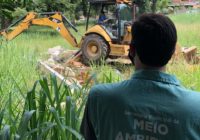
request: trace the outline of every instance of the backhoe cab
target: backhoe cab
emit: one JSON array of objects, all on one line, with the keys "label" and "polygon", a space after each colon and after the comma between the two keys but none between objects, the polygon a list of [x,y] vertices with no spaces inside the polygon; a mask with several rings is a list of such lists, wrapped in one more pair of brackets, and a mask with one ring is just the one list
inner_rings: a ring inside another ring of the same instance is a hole
[{"label": "backhoe cab", "polygon": [[[128,52],[129,46],[131,39],[131,27],[134,15],[133,5],[130,0],[89,0],[88,2],[90,3],[86,27],[87,30],[83,39],[82,40],[81,46],[83,62],[86,64],[90,63],[90,61],[92,61],[96,63],[100,63],[103,59],[105,59],[110,56],[124,57],[128,57]],[[92,16],[97,15],[98,19],[103,12],[106,16],[106,20],[101,23],[99,23],[97,18],[96,21],[95,25],[91,27],[89,27],[90,19]]]}]

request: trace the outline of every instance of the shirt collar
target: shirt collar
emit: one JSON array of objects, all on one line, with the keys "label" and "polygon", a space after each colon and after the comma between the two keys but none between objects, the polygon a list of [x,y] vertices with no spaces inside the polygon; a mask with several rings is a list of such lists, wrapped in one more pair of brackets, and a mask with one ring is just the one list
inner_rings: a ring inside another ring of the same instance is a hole
[{"label": "shirt collar", "polygon": [[171,75],[160,71],[152,70],[139,70],[135,71],[135,72],[132,77],[132,79],[142,79],[156,81],[170,84],[174,84],[175,85],[180,86],[180,81],[178,80],[177,79],[174,75]]}]

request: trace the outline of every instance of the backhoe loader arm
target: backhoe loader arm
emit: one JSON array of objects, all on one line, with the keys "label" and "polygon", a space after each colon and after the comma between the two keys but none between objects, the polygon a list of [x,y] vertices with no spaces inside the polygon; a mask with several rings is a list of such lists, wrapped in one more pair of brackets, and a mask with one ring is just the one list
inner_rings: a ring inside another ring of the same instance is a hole
[{"label": "backhoe loader arm", "polygon": [[[16,37],[25,30],[29,28],[30,25],[32,20],[37,17],[36,13],[28,13],[28,14],[13,24],[11,25],[6,29],[3,29],[5,30],[1,32],[1,36],[2,34],[7,40],[11,40],[15,38]],[[14,30],[10,31],[7,31],[11,29],[10,28],[16,25],[17,24],[19,25],[15,27]]]},{"label": "backhoe loader arm", "polygon": [[[75,38],[67,28],[64,24],[64,21],[66,21],[70,27],[71,27],[77,32],[78,30],[68,21],[66,17],[65,17],[60,13],[59,12],[55,13],[45,13],[39,14],[32,12],[28,13],[21,21],[22,22],[18,21],[17,22],[16,24],[19,23],[11,32],[6,31],[9,29],[7,29],[0,33],[8,40],[11,40],[18,36],[21,33],[25,30],[29,28],[32,25],[47,26],[51,27],[59,32],[61,36],[65,39],[74,47],[78,47],[78,46],[77,42]],[[38,18],[38,15],[47,15],[47,17],[42,18]],[[14,23],[13,26],[15,25]]]}]

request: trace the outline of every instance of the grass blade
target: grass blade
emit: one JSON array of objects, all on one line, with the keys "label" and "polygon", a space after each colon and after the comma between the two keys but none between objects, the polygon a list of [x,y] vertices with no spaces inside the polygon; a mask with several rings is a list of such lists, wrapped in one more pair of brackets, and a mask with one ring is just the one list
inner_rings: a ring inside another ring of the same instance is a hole
[{"label": "grass blade", "polygon": [[[46,94],[44,94],[41,92],[39,92],[39,102],[38,100],[39,104],[38,110],[39,108],[39,112],[38,115],[39,113],[38,120],[38,124],[39,126],[43,124],[42,123],[46,121],[45,118],[47,115],[48,117],[46,110],[46,104],[47,98]],[[39,128],[39,134],[43,133],[42,132],[41,128]]]},{"label": "grass blade", "polygon": [[64,128],[60,120],[57,112],[54,107],[51,107],[50,110],[50,112],[52,112],[54,118],[60,131],[61,131],[61,135],[62,139],[66,139],[65,140],[67,139],[64,129]]},{"label": "grass blade", "polygon": [[48,133],[51,129],[55,127],[57,125],[54,123],[47,123],[47,126],[43,129],[42,130],[38,138],[38,140],[45,140],[47,135],[48,135]]},{"label": "grass blade", "polygon": [[[71,126],[74,130],[76,127],[76,118],[75,107],[75,103],[72,103],[71,110],[70,109],[71,113],[70,111],[71,117]],[[74,135],[72,136],[72,140],[75,140],[76,139]]]},{"label": "grass blade", "polygon": [[4,126],[3,130],[0,135],[0,139],[3,140],[10,140],[11,135],[10,132],[10,126],[9,125],[5,125],[5,128]]},{"label": "grass blade", "polygon": [[2,125],[4,116],[5,109],[3,109],[2,111],[1,109],[0,116],[0,130],[1,130],[3,123]]},{"label": "grass blade", "polygon": [[[70,121],[71,123],[70,119],[71,121],[71,110],[70,112],[71,108],[71,97],[69,96],[67,96],[66,101],[65,114],[65,125],[70,126],[71,125]],[[66,131],[67,138],[70,139],[71,135],[69,131]]]},{"label": "grass blade", "polygon": [[50,93],[51,93],[48,86],[48,82],[46,77],[45,77],[41,80],[39,80],[39,82],[41,86],[42,89],[48,98],[48,100],[49,100],[52,107],[54,107],[54,103],[51,97]]},{"label": "grass blade", "polygon": [[68,126],[64,126],[64,128],[73,134],[76,138],[74,139],[84,140],[83,136],[78,132],[70,127]]},{"label": "grass blade", "polygon": [[[36,81],[34,84],[34,85],[31,91],[27,93],[27,100],[29,100],[25,102],[28,102],[28,110],[37,110],[36,103],[35,90],[38,82]],[[35,111],[34,115],[33,113],[31,118],[30,121],[30,129],[32,130],[37,128],[37,112]],[[36,140],[37,136],[37,133],[31,133],[32,135],[32,140]]]},{"label": "grass blade", "polygon": [[35,112],[35,110],[30,110],[32,111],[26,111],[23,116],[18,128],[18,135],[19,135],[21,140],[23,140],[26,136],[28,129],[28,125],[30,120],[32,116]]},{"label": "grass blade", "polygon": [[61,110],[59,96],[60,92],[58,91],[60,91],[60,87],[58,88],[57,80],[55,75],[53,73],[51,76],[52,85],[54,93],[55,101],[56,105],[56,109],[58,112],[60,116],[61,114]]}]

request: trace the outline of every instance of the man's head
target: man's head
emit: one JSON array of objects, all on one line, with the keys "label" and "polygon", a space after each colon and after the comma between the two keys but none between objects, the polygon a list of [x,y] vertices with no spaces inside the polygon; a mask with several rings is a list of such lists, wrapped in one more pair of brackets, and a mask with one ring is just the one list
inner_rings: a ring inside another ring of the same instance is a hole
[{"label": "man's head", "polygon": [[[177,34],[176,29],[172,21],[167,17],[163,15],[155,14],[145,14],[141,16],[140,16],[134,23],[132,27],[132,39],[130,51],[130,55],[135,55],[131,53],[136,53],[137,56],[141,62],[143,64],[150,67],[162,67],[166,65],[171,58],[175,50],[176,43],[177,39]],[[134,50],[135,52],[132,51]]]}]

